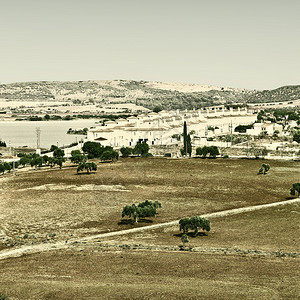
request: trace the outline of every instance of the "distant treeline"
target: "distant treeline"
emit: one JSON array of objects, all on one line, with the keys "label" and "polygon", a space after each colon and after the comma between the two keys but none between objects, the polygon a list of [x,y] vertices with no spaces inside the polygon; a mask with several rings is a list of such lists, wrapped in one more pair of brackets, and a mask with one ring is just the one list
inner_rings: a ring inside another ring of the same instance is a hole
[{"label": "distant treeline", "polygon": [[38,116],[30,116],[26,118],[16,118],[16,121],[46,121],[65,120],[84,119],[100,119],[113,120],[113,121],[120,118],[124,118],[125,119],[131,116],[137,116],[137,114],[120,114],[116,115],[108,114],[110,115],[105,114],[97,115],[84,115],[80,114],[76,115],[68,115],[63,117],[58,115],[50,115],[46,114],[46,115],[42,117]]}]

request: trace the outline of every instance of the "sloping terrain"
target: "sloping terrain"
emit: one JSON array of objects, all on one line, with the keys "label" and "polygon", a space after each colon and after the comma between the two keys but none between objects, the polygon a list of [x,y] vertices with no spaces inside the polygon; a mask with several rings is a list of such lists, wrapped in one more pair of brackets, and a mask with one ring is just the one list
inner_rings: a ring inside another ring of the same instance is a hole
[{"label": "sloping terrain", "polygon": [[25,82],[0,85],[0,99],[27,101],[73,101],[77,100],[86,101],[93,101],[100,103],[132,103],[152,109],[158,105],[163,109],[184,109],[199,108],[204,106],[233,103],[260,102],[280,101],[300,99],[300,86],[288,86],[279,88],[274,90],[254,91],[239,89],[190,84],[170,83],[139,81],[124,80],[113,80],[109,81],[97,81],[49,82],[45,81],[37,82]]}]

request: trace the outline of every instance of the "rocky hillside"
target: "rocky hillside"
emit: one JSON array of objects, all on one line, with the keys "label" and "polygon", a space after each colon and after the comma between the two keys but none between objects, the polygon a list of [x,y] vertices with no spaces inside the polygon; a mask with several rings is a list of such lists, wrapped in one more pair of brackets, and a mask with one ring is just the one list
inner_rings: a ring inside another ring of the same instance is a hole
[{"label": "rocky hillside", "polygon": [[152,109],[157,106],[159,106],[164,109],[189,108],[198,108],[203,106],[234,103],[261,102],[269,102],[300,99],[300,86],[288,86],[279,88],[274,90],[252,91],[239,89],[189,84],[185,84],[154,82],[122,80],[116,80],[112,81],[85,81],[63,82],[49,82],[45,81],[37,82],[27,82],[7,84],[0,85],[0,99],[27,101],[64,101],[87,100],[104,103],[134,103]]}]

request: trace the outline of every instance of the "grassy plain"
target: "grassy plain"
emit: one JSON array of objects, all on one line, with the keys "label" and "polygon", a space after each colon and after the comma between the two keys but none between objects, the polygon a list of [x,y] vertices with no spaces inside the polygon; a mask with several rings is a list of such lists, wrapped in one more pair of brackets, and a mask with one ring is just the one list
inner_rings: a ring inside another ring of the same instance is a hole
[{"label": "grassy plain", "polygon": [[[298,182],[300,177],[300,162],[269,161],[271,174],[258,176],[257,172],[263,161],[257,160],[222,160],[182,159],[122,159],[114,164],[101,163],[96,174],[77,176],[74,167],[56,171],[30,171],[14,177],[1,178],[0,210],[1,220],[0,229],[6,234],[10,244],[35,244],[82,237],[94,234],[131,228],[129,224],[120,224],[122,207],[126,204],[137,203],[147,199],[160,201],[163,207],[152,223],[140,223],[135,226],[143,226],[175,220],[184,217],[235,208],[282,201],[290,198],[289,190],[293,182]],[[121,299],[171,299],[175,298],[204,299],[297,299],[299,293],[300,259],[273,255],[247,255],[206,252],[183,252],[167,249],[181,244],[178,227],[167,227],[160,229],[106,239],[101,242],[113,245],[135,244],[165,246],[158,250],[124,249],[116,247],[105,247],[100,243],[79,244],[66,250],[37,254],[0,261],[1,274],[0,289],[12,299]],[[211,219],[212,229],[206,236],[190,237],[189,246],[211,249],[217,248],[244,249],[299,253],[300,205],[294,204],[231,216]]]}]

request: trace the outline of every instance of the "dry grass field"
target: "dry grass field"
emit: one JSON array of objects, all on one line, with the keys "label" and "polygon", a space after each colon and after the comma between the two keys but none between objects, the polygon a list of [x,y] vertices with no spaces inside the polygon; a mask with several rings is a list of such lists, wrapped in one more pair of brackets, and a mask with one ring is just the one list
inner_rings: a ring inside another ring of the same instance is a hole
[{"label": "dry grass field", "polygon": [[[174,299],[178,298],[199,299],[299,299],[300,254],[300,203],[211,219],[212,230],[206,235],[190,236],[187,246],[200,251],[179,251],[180,235],[178,226],[172,226],[104,239],[99,242],[78,243],[66,249],[1,260],[0,294],[4,293],[11,299]],[[269,175],[256,175],[262,160],[154,159],[122,159],[113,164],[105,163],[99,164],[97,174],[77,175],[75,168],[21,172],[16,177],[1,177],[0,208],[0,228],[7,238],[0,246],[3,252],[12,247],[74,239],[95,234],[132,228],[133,224],[120,223],[122,206],[147,200],[160,201],[163,206],[156,218],[136,225],[143,226],[175,220],[183,217],[261,204],[290,200],[289,191],[291,184],[300,180],[300,162],[270,161],[271,169]],[[285,255],[296,253],[296,257]]]}]

